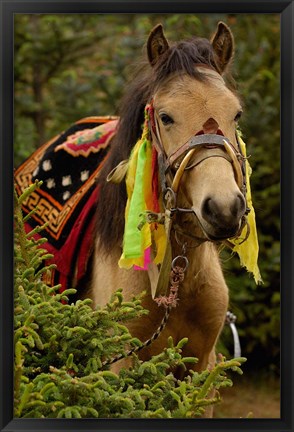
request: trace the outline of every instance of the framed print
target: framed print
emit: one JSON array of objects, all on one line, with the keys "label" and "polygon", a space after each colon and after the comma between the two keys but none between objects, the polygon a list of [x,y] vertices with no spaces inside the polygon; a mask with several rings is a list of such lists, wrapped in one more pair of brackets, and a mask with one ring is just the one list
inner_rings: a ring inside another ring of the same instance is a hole
[{"label": "framed print", "polygon": [[186,431],[293,431],[293,320],[292,315],[293,187],[293,1],[145,1],[31,2],[1,0],[1,209],[0,213],[1,235],[1,320],[0,419],[1,431],[101,430]]}]

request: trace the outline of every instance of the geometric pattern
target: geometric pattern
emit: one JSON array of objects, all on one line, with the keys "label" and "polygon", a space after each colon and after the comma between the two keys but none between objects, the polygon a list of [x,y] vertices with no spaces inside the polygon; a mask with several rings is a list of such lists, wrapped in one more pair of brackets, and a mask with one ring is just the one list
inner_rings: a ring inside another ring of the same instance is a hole
[{"label": "geometric pattern", "polygon": [[[39,148],[15,170],[15,187],[19,196],[26,187],[34,183],[36,179],[43,182],[42,186],[36,190],[23,202],[22,207],[25,214],[36,208],[36,211],[25,224],[26,232],[31,231],[35,226],[47,223],[46,232],[41,235],[49,240],[41,246],[54,255],[53,260],[47,260],[46,264],[54,263],[58,268],[51,272],[51,284],[61,283],[62,291],[68,287],[75,287],[86,272],[88,263],[93,247],[94,224],[96,204],[99,192],[96,183],[100,171],[109,155],[111,138],[115,135],[118,122],[118,117],[88,117],[77,122],[68,129]],[[36,233],[35,238],[40,237]]]},{"label": "geometric pattern", "polygon": [[43,185],[29,196],[23,204],[24,213],[28,213],[37,207],[37,211],[33,218],[37,224],[49,223],[46,229],[52,243],[57,247],[62,245],[59,240],[67,235],[72,225],[70,220],[78,206],[84,201],[87,194],[96,181],[100,170],[108,155],[108,145],[115,132],[118,119],[113,117],[91,117],[79,121],[65,132],[42,146],[27,159],[15,172],[16,189],[19,194],[29,185],[37,179],[43,181]]}]

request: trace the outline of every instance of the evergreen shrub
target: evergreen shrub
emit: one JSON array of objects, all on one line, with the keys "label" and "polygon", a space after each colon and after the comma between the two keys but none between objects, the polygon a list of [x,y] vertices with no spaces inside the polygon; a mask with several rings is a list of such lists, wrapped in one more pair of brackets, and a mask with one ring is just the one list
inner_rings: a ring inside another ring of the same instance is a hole
[{"label": "evergreen shrub", "polygon": [[[149,361],[143,362],[133,353],[133,368],[120,370],[119,375],[110,371],[108,366],[103,366],[102,362],[143,343],[130,335],[125,323],[148,312],[142,308],[139,297],[130,302],[125,302],[119,289],[105,307],[93,310],[89,299],[70,302],[70,296],[76,292],[73,288],[59,293],[60,286],[50,287],[44,283],[42,276],[51,270],[53,266],[45,266],[43,261],[51,257],[41,246],[47,239],[34,240],[33,234],[42,231],[44,227],[39,227],[26,235],[23,222],[31,216],[22,216],[21,204],[40,183],[31,185],[19,198],[15,192],[15,273],[14,346],[15,350],[14,369],[14,417],[31,418],[190,418],[202,415],[206,406],[220,402],[219,389],[233,384],[226,374],[228,368],[241,374],[240,366],[246,359],[240,358],[227,361],[220,355],[214,369],[198,373],[188,370],[186,377],[178,381],[171,371],[178,367],[187,370],[187,365],[195,363],[198,359],[181,357],[182,348],[188,339],[184,339],[174,346],[172,339],[168,339],[168,347],[159,355],[152,357]],[[216,389],[215,395],[211,396],[211,389]]]}]

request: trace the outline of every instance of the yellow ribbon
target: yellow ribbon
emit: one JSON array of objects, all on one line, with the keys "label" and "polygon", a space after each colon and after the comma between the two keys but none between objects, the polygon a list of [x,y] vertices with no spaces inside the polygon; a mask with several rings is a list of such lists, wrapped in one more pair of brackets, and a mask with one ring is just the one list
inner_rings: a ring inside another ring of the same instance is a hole
[{"label": "yellow ribbon", "polygon": [[[245,239],[247,227],[245,226],[239,238],[239,239],[229,240],[234,246],[232,251],[237,253],[239,257],[241,266],[246,268],[247,271],[252,273],[256,284],[262,283],[262,280],[258,265],[258,258],[259,248],[257,231],[255,217],[255,213],[252,201],[250,182],[250,178],[252,171],[247,158],[245,162],[246,166],[246,179],[247,193],[246,191],[247,206],[251,209],[247,217],[248,225],[249,223],[250,232],[247,240],[240,244],[240,243],[244,237]],[[246,146],[239,133],[239,140],[243,156],[246,157]]]}]

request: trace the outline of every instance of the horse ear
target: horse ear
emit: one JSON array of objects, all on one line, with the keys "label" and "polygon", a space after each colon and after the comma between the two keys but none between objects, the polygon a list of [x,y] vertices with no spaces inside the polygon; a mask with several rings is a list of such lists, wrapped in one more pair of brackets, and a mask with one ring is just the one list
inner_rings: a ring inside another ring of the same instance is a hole
[{"label": "horse ear", "polygon": [[147,52],[149,61],[152,66],[154,66],[157,62],[160,56],[165,52],[166,52],[169,47],[168,41],[165,37],[163,32],[163,28],[161,24],[156,25],[151,32],[147,41]]},{"label": "horse ear", "polygon": [[211,43],[216,54],[218,59],[218,64],[221,73],[223,73],[233,57],[234,49],[234,38],[232,33],[229,27],[223,22],[219,22],[215,33],[211,40]]}]

